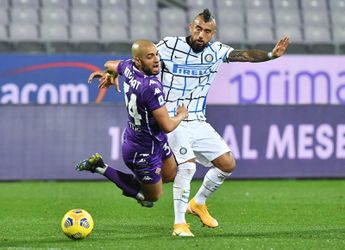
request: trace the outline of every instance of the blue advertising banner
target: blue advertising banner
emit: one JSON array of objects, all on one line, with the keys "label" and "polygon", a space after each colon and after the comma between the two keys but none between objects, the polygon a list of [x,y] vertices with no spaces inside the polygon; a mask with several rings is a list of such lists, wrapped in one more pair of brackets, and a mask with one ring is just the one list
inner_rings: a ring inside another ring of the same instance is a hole
[{"label": "blue advertising banner", "polygon": [[[208,120],[228,144],[232,150],[237,160],[237,169],[231,178],[345,178],[345,119],[343,107],[339,105],[277,106],[213,106],[207,109]],[[0,110],[1,121],[0,126],[0,180],[43,179],[103,179],[101,175],[75,172],[74,165],[79,161],[96,152],[101,153],[109,165],[124,171],[129,172],[123,163],[121,157],[121,139],[127,116],[124,106],[106,105],[1,105]],[[195,178],[202,178],[208,169],[199,165]]]},{"label": "blue advertising banner", "polygon": [[[275,60],[259,63],[223,63],[213,83],[207,98],[207,103],[222,105],[231,104],[235,105],[242,104],[278,105],[323,104],[343,105],[345,101],[345,56],[291,56],[287,55]],[[24,55],[0,54],[0,104],[26,104],[30,103],[47,104],[81,104],[94,103],[96,99],[101,100],[102,98],[96,84],[88,85],[87,78],[92,71],[103,69],[104,61],[124,58],[101,55]],[[103,102],[122,103],[122,95],[115,92],[114,87],[105,92]]]},{"label": "blue advertising banner", "polygon": [[[27,104],[31,103],[44,104],[85,104],[95,102],[99,94],[99,90],[96,84],[87,84],[87,77],[94,71],[103,70],[103,66],[106,60],[125,59],[120,57],[115,57],[103,55],[67,55],[63,54],[59,55],[27,55],[0,54],[1,61],[0,68],[0,104]],[[103,101],[108,102],[120,102],[124,99],[121,94],[117,94],[112,87],[105,95]]]}]

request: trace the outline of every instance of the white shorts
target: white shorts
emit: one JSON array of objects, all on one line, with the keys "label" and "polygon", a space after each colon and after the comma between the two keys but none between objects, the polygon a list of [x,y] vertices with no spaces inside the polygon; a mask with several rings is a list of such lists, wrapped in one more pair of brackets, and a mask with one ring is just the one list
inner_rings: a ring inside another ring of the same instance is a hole
[{"label": "white shorts", "polygon": [[176,158],[177,163],[179,164],[192,159],[196,158],[197,162],[207,167],[212,166],[211,160],[212,161],[225,153],[230,152],[231,150],[223,139],[215,130],[210,124],[205,121],[197,121],[184,122],[186,121],[181,122],[179,126],[175,130],[168,134],[168,141],[171,148]]}]

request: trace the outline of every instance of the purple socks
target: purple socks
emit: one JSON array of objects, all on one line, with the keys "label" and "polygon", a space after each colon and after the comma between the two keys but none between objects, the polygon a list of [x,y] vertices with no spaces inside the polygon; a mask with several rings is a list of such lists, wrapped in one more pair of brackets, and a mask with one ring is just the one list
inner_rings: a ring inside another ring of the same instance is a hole
[{"label": "purple socks", "polygon": [[136,177],[130,174],[127,174],[117,170],[110,167],[107,167],[106,172],[105,170],[104,176],[114,183],[123,191],[123,195],[137,199],[136,198],[136,197],[140,190],[140,184]]}]

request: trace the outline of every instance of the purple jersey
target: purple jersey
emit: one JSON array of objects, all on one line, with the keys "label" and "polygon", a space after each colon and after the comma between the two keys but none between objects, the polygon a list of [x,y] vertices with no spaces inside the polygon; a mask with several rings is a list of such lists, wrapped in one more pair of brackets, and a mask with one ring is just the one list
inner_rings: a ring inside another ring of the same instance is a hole
[{"label": "purple jersey", "polygon": [[123,141],[122,148],[123,159],[126,164],[134,173],[139,180],[144,183],[157,183],[161,178],[161,173],[162,161],[172,155],[171,149],[168,144],[166,134],[162,131],[152,115],[153,111],[165,105],[164,96],[162,89],[162,85],[158,79],[154,76],[149,76],[144,74],[135,67],[133,61],[129,60],[121,61],[118,66],[118,73],[125,77],[124,86],[125,99],[128,113],[128,119]]},{"label": "purple jersey", "polygon": [[165,105],[162,83],[157,78],[156,76],[149,76],[144,74],[135,67],[131,58],[130,60],[121,61],[118,66],[118,73],[124,76],[124,88],[125,98],[128,114],[128,119],[126,131],[126,136],[131,140],[138,143],[148,145],[146,146],[152,145],[152,141],[156,140],[161,142],[166,140],[166,134],[161,129],[153,117],[151,112]]}]

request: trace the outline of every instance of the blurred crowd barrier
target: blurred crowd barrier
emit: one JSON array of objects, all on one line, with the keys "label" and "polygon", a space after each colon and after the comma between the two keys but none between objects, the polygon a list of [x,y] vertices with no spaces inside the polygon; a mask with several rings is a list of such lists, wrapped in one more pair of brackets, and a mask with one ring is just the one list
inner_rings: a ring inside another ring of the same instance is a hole
[{"label": "blurred crowd barrier", "polygon": [[[208,120],[223,137],[232,150],[237,160],[238,167],[232,177],[236,178],[345,178],[345,119],[343,106],[336,105],[211,105],[207,108]],[[121,140],[123,131],[126,124],[126,112],[123,106],[106,104],[98,105],[0,105],[0,155],[1,159],[0,180],[43,179],[98,179],[102,177],[95,174],[75,172],[74,167],[76,163],[92,154],[99,151],[109,165],[128,172],[121,158]],[[199,165],[195,178],[202,178],[207,169]]]}]

